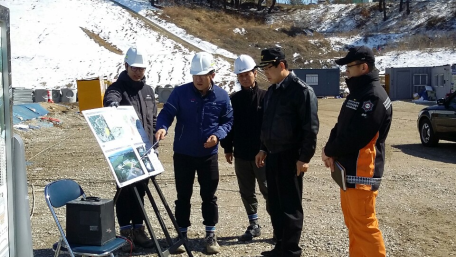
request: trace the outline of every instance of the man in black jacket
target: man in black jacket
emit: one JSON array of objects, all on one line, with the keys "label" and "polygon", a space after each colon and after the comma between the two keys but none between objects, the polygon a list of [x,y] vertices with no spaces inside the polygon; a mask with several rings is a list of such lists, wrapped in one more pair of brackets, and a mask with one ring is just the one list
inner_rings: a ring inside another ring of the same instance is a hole
[{"label": "man in black jacket", "polygon": [[318,103],[313,89],[297,77],[294,73],[289,71],[284,54],[280,48],[270,48],[262,51],[260,67],[262,67],[269,81],[273,84],[269,87],[264,100],[264,115],[261,133],[261,140],[262,144],[260,152],[256,155],[255,160],[258,167],[263,166],[266,158],[266,172],[271,220],[277,241],[275,247],[272,251],[261,252],[261,254],[267,256],[301,257],[301,249],[299,244],[303,223],[302,194],[303,173],[309,169],[309,163],[315,152],[317,135],[319,127],[319,122],[317,114]]},{"label": "man in black jacket", "polygon": [[233,126],[226,138],[221,141],[221,145],[224,149],[227,162],[232,164],[233,158],[233,147],[234,151],[235,171],[237,178],[242,201],[248,216],[249,224],[246,231],[239,239],[241,241],[251,241],[253,237],[257,237],[261,235],[261,228],[258,221],[259,217],[257,212],[258,208],[258,202],[255,192],[255,180],[258,181],[260,191],[266,200],[266,208],[269,212],[267,201],[267,187],[265,169],[264,167],[257,167],[255,164],[255,156],[258,152],[260,147],[260,133],[263,116],[263,99],[266,91],[259,88],[256,81],[257,71],[255,61],[249,55],[241,55],[234,61],[234,72],[237,76],[238,80],[241,85],[241,90],[232,94],[230,98],[233,110]]},{"label": "man in black jacket", "polygon": [[[137,47],[131,47],[127,52],[125,59],[125,70],[120,74],[118,79],[106,90],[103,103],[105,107],[109,106],[116,107],[120,105],[128,105],[133,106],[151,143],[155,141],[157,110],[154,93],[152,88],[146,84],[145,78],[146,62],[143,55]],[[141,197],[142,202],[144,203],[145,190],[148,180],[139,182],[122,188],[116,203],[116,212],[121,235],[128,238],[134,243],[132,246],[133,250],[135,244],[147,248],[153,247],[153,242],[146,234],[143,223],[142,209],[137,201],[133,187],[135,185]],[[122,248],[123,251],[130,252],[130,245],[128,244]]]},{"label": "man in black jacket", "polygon": [[386,256],[386,252],[382,234],[379,228],[375,210],[375,203],[384,169],[385,153],[385,143],[392,121],[392,104],[386,92],[381,86],[379,80],[379,73],[375,66],[375,58],[372,50],[364,46],[350,48],[346,57],[336,60],[337,65],[346,65],[347,77],[346,82],[350,92],[342,106],[337,122],[331,132],[327,143],[322,152],[322,160],[334,173],[334,163],[336,159],[346,170],[347,191],[340,190],[341,206],[349,236],[349,256],[365,256],[382,257]]}]

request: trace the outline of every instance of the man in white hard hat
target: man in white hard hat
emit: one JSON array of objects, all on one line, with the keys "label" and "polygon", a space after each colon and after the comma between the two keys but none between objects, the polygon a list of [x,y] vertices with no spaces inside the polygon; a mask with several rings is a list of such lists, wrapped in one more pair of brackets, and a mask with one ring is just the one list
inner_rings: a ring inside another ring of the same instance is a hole
[{"label": "man in white hard hat", "polygon": [[228,134],[226,138],[221,141],[221,146],[224,148],[226,161],[231,165],[234,157],[235,172],[237,177],[241,198],[248,216],[249,224],[244,234],[240,236],[239,241],[251,241],[253,237],[257,237],[261,235],[261,228],[259,224],[258,207],[258,202],[255,191],[255,181],[258,181],[260,191],[266,201],[266,208],[269,212],[268,205],[267,188],[265,167],[257,167],[255,164],[255,157],[260,149],[260,134],[263,117],[263,101],[266,91],[259,88],[256,82],[257,70],[256,64],[252,57],[245,55],[241,55],[234,61],[234,72],[237,76],[238,80],[241,85],[241,90],[232,94],[230,98],[232,103],[234,120],[232,129]]},{"label": "man in white hard hat", "polygon": [[[175,134],[173,147],[174,153],[174,168],[177,197],[175,211],[175,216],[180,231],[185,239],[187,238],[187,229],[190,225],[190,213],[191,207],[190,203],[195,175],[195,170],[198,175],[198,179],[202,201],[202,214],[206,232],[205,239],[207,254],[217,254],[220,250],[215,233],[215,227],[218,222],[218,212],[217,199],[215,195],[219,180],[218,157],[218,142],[225,137],[232,127],[232,109],[229,97],[226,91],[214,84],[215,68],[214,60],[211,54],[200,52],[193,57],[191,64],[190,72],[194,81],[175,88],[172,92],[158,117],[156,139],[160,140],[164,138],[175,117],[176,119]],[[175,253],[183,252],[185,248],[181,246]]]},{"label": "man in white hard hat", "polygon": [[[155,142],[155,137],[154,137],[157,113],[157,109],[153,90],[150,86],[146,84],[145,75],[147,64],[145,57],[139,48],[131,46],[128,50],[124,60],[125,70],[121,72],[116,82],[109,86],[105,93],[103,103],[105,107],[109,106],[116,107],[120,105],[128,105],[133,106],[139,117],[150,141]],[[143,203],[148,179],[122,188],[116,203],[116,214],[120,229],[120,234],[132,241],[133,245],[128,244],[121,249],[126,252],[134,251],[135,245],[147,248],[153,247],[154,243],[146,234],[143,223],[144,222],[142,210],[136,198],[133,186],[136,186]]]}]

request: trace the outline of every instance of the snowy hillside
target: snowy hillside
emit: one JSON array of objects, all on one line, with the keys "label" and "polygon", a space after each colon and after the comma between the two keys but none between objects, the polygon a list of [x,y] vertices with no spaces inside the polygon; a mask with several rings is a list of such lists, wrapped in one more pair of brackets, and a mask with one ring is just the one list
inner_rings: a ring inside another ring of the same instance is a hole
[{"label": "snowy hillside", "polygon": [[[109,0],[0,0],[0,4],[9,8],[11,13],[11,39],[13,87],[40,88],[60,88],[75,84],[76,79],[87,78],[104,75],[111,79],[123,70],[123,55],[131,44],[136,42],[145,47],[150,65],[146,73],[148,84],[153,86],[170,84],[177,85],[192,80],[189,72],[190,60],[195,52],[157,32],[133,15]],[[418,35],[454,37],[456,26],[456,2],[449,1],[421,2],[412,1],[410,16],[406,16],[405,12],[399,13],[397,3],[391,4],[388,10],[388,21],[383,21],[376,4],[368,5],[316,5],[311,8],[297,9],[291,13],[271,15],[268,20],[290,24],[318,32],[326,36],[335,50],[343,49],[350,45],[358,45],[365,44],[371,47],[390,51],[380,51],[376,63],[381,72],[390,67],[435,66],[456,63],[455,47],[449,48],[417,49],[413,51],[391,51],[394,45],[404,40],[412,34]],[[188,34],[173,24],[165,22],[152,13],[158,11],[150,7],[148,0],[114,0],[143,15],[147,14],[148,19],[193,46],[216,55],[217,74],[215,80],[225,86],[234,81],[235,77],[231,70],[232,60],[236,55],[214,45]],[[312,63],[321,60],[307,60]]]},{"label": "snowy hillside", "polygon": [[[110,1],[100,0],[42,0],[38,1],[20,0],[10,1],[0,0],[0,4],[9,8],[11,16],[11,35],[12,73],[13,87],[38,88],[61,88],[74,83],[76,79],[88,78],[103,75],[113,78],[123,69],[123,59],[125,51],[135,42],[144,47],[148,57],[149,67],[146,73],[148,84],[153,86],[170,84],[175,85],[192,80],[189,73],[191,57],[195,54],[186,48],[149,28],[142,22],[123,9]],[[230,70],[231,63],[216,57],[217,75],[215,81],[226,83],[235,79]],[[89,37],[85,30],[97,35],[104,40],[103,45]]]}]

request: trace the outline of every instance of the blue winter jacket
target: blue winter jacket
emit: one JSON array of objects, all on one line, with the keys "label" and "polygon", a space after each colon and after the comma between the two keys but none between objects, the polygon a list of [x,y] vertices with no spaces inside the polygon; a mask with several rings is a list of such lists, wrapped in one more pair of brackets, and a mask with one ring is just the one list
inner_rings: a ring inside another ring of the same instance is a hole
[{"label": "blue winter jacket", "polygon": [[200,92],[194,87],[193,83],[187,83],[174,89],[168,99],[157,119],[157,129],[164,129],[167,131],[176,116],[177,121],[175,129],[175,134],[173,150],[177,153],[197,157],[209,156],[217,153],[218,149],[218,144],[211,148],[204,148],[204,144],[211,135],[215,135],[219,141],[225,137],[231,128],[233,120],[233,113],[229,96],[226,91],[213,84],[211,88],[205,96],[201,96]]}]

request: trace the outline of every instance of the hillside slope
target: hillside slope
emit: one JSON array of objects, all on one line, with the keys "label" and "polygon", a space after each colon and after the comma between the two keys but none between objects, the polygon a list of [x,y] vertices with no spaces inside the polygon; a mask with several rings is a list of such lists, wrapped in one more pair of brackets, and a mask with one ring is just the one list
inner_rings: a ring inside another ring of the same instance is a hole
[{"label": "hillside slope", "polygon": [[279,5],[270,15],[266,10],[260,11],[253,9],[236,12],[232,10],[224,11],[192,6],[176,7],[167,7],[162,10],[142,10],[141,14],[158,23],[165,21],[173,24],[187,33],[214,44],[235,54],[250,54],[258,61],[261,49],[273,46],[283,47],[291,68],[325,68],[336,67],[333,60],[344,55],[348,45],[366,45],[374,49],[378,59],[377,65],[382,73],[387,67],[435,66],[455,63],[456,58],[456,1],[445,0],[441,1],[412,2],[410,8],[411,12],[408,16],[405,11],[399,12],[399,3],[388,3],[387,20],[383,22],[383,13],[378,12],[378,3],[358,4],[329,4],[302,6]]}]

